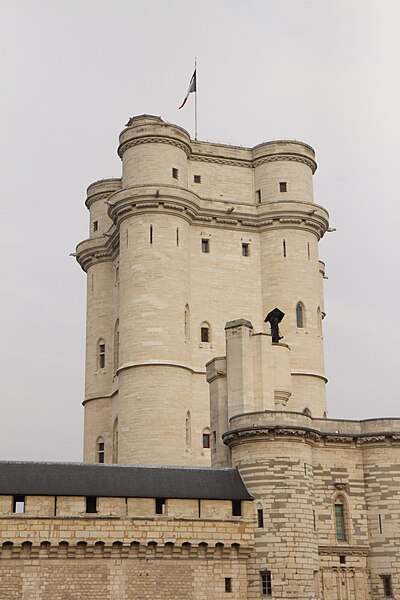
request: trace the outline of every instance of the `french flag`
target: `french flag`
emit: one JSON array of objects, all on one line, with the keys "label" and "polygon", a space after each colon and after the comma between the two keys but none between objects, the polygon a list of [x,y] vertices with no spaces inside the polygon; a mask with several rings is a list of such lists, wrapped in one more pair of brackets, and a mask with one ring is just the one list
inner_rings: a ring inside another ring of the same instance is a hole
[{"label": "french flag", "polygon": [[196,67],[191,78],[186,96],[183,101],[179,109],[183,108],[183,107],[186,103],[190,93],[196,92]]}]

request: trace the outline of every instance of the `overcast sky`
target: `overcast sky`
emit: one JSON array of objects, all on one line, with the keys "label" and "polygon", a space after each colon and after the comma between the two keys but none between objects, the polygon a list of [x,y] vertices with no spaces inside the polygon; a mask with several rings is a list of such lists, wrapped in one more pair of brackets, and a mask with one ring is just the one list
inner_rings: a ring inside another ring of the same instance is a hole
[{"label": "overcast sky", "polygon": [[130,115],[151,113],[187,128],[193,136],[193,97],[183,111],[178,111],[192,74],[194,55],[198,60],[199,139],[249,146],[271,139],[296,138],[314,146],[319,167],[314,178],[315,201],[329,210],[336,233],[327,233],[320,245],[320,258],[326,261],[328,279],[325,283],[325,351],[330,417],[363,418],[400,415],[399,396],[400,285],[398,281],[400,49],[400,2],[396,0],[75,0],[2,0],[0,4],[0,64],[2,85],[0,97],[1,249],[1,331],[0,460],[80,460],[82,455],[85,312],[85,275],[69,254],[88,233],[88,215],[84,203],[86,185],[100,178],[120,175],[120,161],[116,153],[118,135]]}]

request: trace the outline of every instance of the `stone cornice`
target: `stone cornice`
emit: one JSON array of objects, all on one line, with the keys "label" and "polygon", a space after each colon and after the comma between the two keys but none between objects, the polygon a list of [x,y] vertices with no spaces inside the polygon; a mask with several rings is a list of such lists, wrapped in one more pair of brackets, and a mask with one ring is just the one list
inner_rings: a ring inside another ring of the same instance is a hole
[{"label": "stone cornice", "polygon": [[282,161],[296,162],[301,163],[309,167],[314,174],[318,166],[315,161],[300,154],[290,153],[281,153],[258,158],[254,160],[248,159],[243,159],[226,157],[203,154],[191,153],[190,160],[194,162],[198,162],[211,163],[226,166],[231,166],[249,168],[254,168],[266,163]]},{"label": "stone cornice", "polygon": [[[322,545],[318,547],[318,555],[325,555],[338,556],[342,555],[349,556],[368,556],[369,551],[369,547],[360,546],[342,545],[338,546]],[[340,569],[339,565],[337,569]]]},{"label": "stone cornice", "polygon": [[206,373],[205,369],[201,369],[192,367],[186,364],[172,361],[159,361],[156,360],[152,361],[142,361],[126,363],[120,366],[117,371],[117,376],[123,371],[129,369],[141,367],[156,366],[172,367],[179,368],[190,371],[191,373],[204,375]]},{"label": "stone cornice", "polygon": [[172,137],[165,136],[149,135],[145,135],[147,136],[140,137],[122,142],[118,148],[117,152],[120,158],[122,158],[125,151],[130,148],[138,145],[150,143],[161,143],[171,145],[176,147],[184,151],[189,158],[191,151],[190,146]]}]

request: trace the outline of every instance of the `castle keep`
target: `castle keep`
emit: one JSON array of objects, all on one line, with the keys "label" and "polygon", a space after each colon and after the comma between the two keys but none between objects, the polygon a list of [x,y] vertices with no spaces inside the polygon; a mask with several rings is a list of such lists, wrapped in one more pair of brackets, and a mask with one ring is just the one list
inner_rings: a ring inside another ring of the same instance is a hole
[{"label": "castle keep", "polygon": [[187,131],[152,115],[132,117],[121,134],[118,152],[122,162],[122,178],[99,180],[88,187],[86,203],[90,213],[90,237],[77,246],[77,260],[87,275],[87,334],[84,447],[84,464],[0,463],[0,599],[58,600],[77,599],[242,600],[379,600],[400,597],[400,419],[340,420],[327,418],[322,323],[325,316],[323,293],[324,264],[318,258],[318,243],[328,229],[328,212],[314,201],[312,179],[316,166],[313,148],[298,141],[273,141],[246,148],[191,140]]}]

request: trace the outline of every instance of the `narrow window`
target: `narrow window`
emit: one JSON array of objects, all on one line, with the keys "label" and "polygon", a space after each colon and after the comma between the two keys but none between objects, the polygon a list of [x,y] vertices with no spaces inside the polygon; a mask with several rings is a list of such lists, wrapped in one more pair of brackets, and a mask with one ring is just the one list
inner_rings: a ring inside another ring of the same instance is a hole
[{"label": "narrow window", "polygon": [[184,329],[185,339],[188,340],[190,339],[190,311],[189,306],[187,303],[184,310]]},{"label": "narrow window", "polygon": [[242,243],[242,256],[246,257],[250,256],[250,247],[249,243]]},{"label": "narrow window", "polygon": [[296,324],[298,328],[303,328],[304,326],[304,314],[303,303],[299,302],[296,307]]},{"label": "narrow window", "polygon": [[24,513],[25,511],[25,496],[21,495],[17,495],[13,496],[13,513],[20,514]]},{"label": "narrow window", "polygon": [[279,182],[279,191],[282,192],[287,192],[287,182]]},{"label": "narrow window", "polygon": [[231,593],[232,591],[232,579],[230,577],[226,577],[225,580],[225,592]]},{"label": "narrow window", "polygon": [[177,228],[176,231],[176,244],[178,248],[179,246],[179,228]]},{"label": "narrow window", "polygon": [[307,463],[304,463],[304,474],[306,477],[307,473]]},{"label": "narrow window", "polygon": [[57,496],[55,496],[54,499],[54,516],[57,516]]},{"label": "narrow window", "polygon": [[194,175],[194,183],[200,184],[201,182],[201,176],[199,175]]},{"label": "narrow window", "polygon": [[98,221],[94,221],[93,224],[93,230],[94,232],[98,230]]},{"label": "narrow window", "polygon": [[210,433],[206,432],[206,433],[203,432],[202,436],[202,440],[203,448],[210,448]]},{"label": "narrow window", "polygon": [[198,518],[201,518],[201,499],[198,499]]},{"label": "narrow window", "polygon": [[149,238],[150,244],[153,244],[153,225],[150,225],[149,232]]},{"label": "narrow window", "polygon": [[307,242],[307,250],[308,260],[310,260],[310,244],[311,243]]},{"label": "narrow window", "polygon": [[241,501],[239,500],[232,500],[232,516],[242,516],[242,512]]},{"label": "narrow window", "polygon": [[346,564],[346,556],[344,555],[340,555],[339,558],[339,563],[342,564]]},{"label": "narrow window", "polygon": [[114,329],[114,373],[116,374],[118,369],[119,363],[119,319],[117,319]]},{"label": "narrow window", "polygon": [[172,168],[172,177],[175,179],[179,179],[179,172],[177,168]]},{"label": "narrow window", "polygon": [[98,343],[98,369],[105,369],[106,349],[105,343],[101,338]]},{"label": "narrow window", "polygon": [[256,201],[257,203],[261,203],[262,201],[261,190],[257,190],[256,193]]},{"label": "narrow window", "polygon": [[282,244],[283,248],[283,257],[287,258],[285,257],[287,256],[286,249],[286,242],[284,239]]},{"label": "narrow window", "polygon": [[86,513],[97,513],[97,497],[95,496],[87,496],[86,499]]},{"label": "narrow window", "polygon": [[125,233],[125,237],[126,245],[127,249],[129,246],[129,233],[128,228]]},{"label": "narrow window", "polygon": [[378,515],[379,521],[379,529],[381,535],[383,531],[382,528],[382,521],[381,514]]},{"label": "narrow window", "polygon": [[263,528],[264,526],[264,519],[263,510],[262,508],[258,508],[257,511],[257,520],[258,528]]},{"label": "narrow window", "polygon": [[209,253],[210,251],[210,247],[209,240],[207,239],[203,239],[201,240],[202,244],[202,253]]},{"label": "narrow window", "polygon": [[263,596],[272,596],[272,581],[271,572],[269,571],[264,571],[260,573],[261,577],[261,591]]},{"label": "narrow window", "polygon": [[383,584],[384,597],[391,597],[393,596],[392,589],[392,580],[390,575],[381,575],[382,580]]},{"label": "narrow window", "polygon": [[345,522],[344,505],[341,503],[335,503],[335,519],[336,539],[339,541],[346,541],[345,528]]},{"label": "narrow window", "polygon": [[102,438],[99,438],[97,442],[97,462],[100,463],[104,463],[105,454],[104,443],[104,442]]},{"label": "narrow window", "polygon": [[118,463],[118,418],[116,418],[114,422],[113,431],[113,463]]},{"label": "narrow window", "polygon": [[155,501],[155,513],[158,514],[165,514],[166,500],[165,498],[156,498]]},{"label": "narrow window", "polygon": [[209,326],[205,325],[202,325],[201,328],[201,342],[210,342],[210,330]]},{"label": "narrow window", "polygon": [[216,431],[213,431],[213,441],[215,445],[216,443]]},{"label": "narrow window", "polygon": [[321,335],[322,333],[322,316],[320,307],[318,307],[317,310],[317,323],[318,331]]},{"label": "narrow window", "polygon": [[186,415],[185,425],[186,441],[186,448],[189,449],[191,448],[191,416],[189,410]]},{"label": "narrow window", "polygon": [[316,530],[316,513],[314,509],[313,511],[313,528],[315,532]]}]

